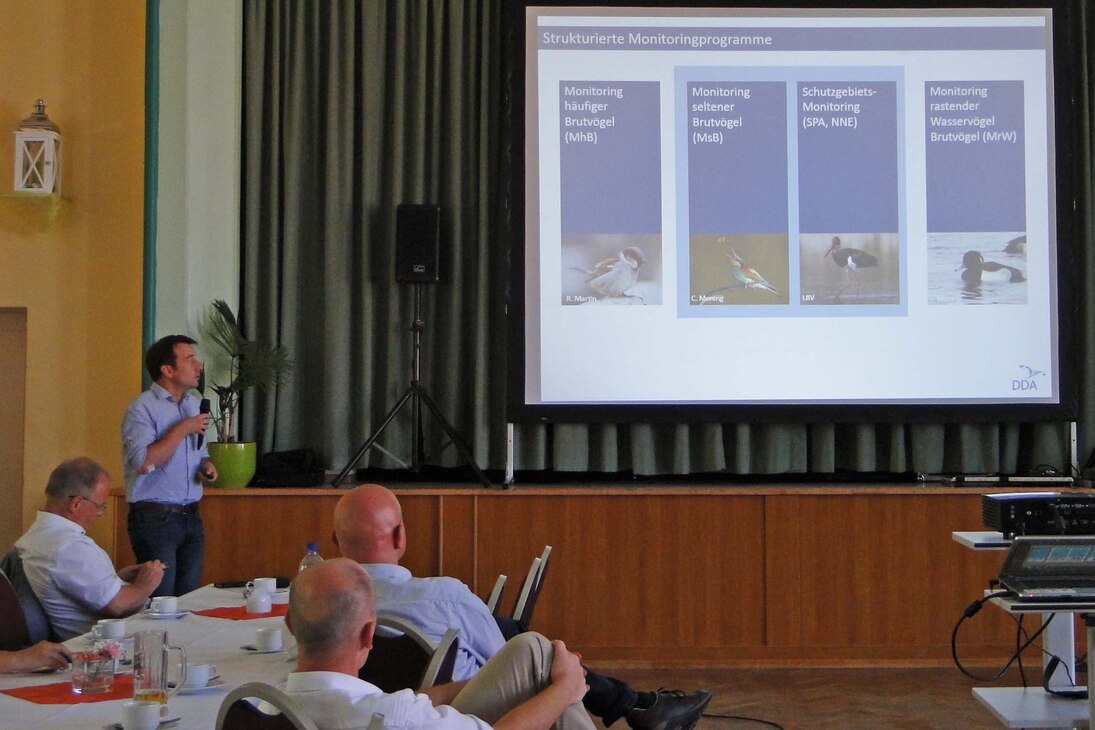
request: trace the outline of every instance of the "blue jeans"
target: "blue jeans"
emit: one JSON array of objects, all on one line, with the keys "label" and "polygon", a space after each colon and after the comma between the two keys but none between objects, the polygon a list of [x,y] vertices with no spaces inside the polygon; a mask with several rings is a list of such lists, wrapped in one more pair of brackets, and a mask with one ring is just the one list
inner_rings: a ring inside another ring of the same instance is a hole
[{"label": "blue jeans", "polygon": [[194,590],[200,587],[205,548],[205,537],[200,513],[187,514],[146,510],[129,510],[127,524],[130,542],[138,563],[158,559],[166,565],[162,581],[152,595],[179,596]]}]

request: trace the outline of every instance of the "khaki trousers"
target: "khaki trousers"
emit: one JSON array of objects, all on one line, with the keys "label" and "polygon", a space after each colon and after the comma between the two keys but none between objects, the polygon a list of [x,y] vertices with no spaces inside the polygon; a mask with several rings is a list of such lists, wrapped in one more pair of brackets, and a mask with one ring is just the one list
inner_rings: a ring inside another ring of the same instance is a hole
[{"label": "khaki trousers", "polygon": [[[474,715],[492,725],[509,711],[536,695],[551,683],[550,674],[553,657],[553,648],[550,642],[540,634],[529,632],[520,635],[511,640],[489,660],[457,695],[451,705],[462,713]],[[594,730],[595,726],[582,704],[578,702],[569,706],[552,726],[556,730]]]}]

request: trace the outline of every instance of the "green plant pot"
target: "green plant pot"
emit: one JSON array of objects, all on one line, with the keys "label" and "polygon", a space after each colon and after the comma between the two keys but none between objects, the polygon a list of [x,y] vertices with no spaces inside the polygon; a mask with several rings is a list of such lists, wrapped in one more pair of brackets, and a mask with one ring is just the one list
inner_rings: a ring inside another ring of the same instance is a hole
[{"label": "green plant pot", "polygon": [[257,461],[257,444],[253,442],[231,443],[212,442],[207,445],[210,456],[218,471],[218,477],[217,481],[210,483],[210,487],[230,489],[237,489],[247,487],[255,474]]}]

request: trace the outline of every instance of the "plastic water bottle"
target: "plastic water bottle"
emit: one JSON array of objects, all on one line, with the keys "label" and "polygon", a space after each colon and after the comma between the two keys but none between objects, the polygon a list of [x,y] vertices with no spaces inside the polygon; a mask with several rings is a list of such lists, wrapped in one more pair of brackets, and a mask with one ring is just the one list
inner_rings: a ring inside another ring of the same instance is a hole
[{"label": "plastic water bottle", "polygon": [[318,553],[319,548],[317,542],[309,542],[304,556],[301,560],[299,564],[298,572],[303,571],[309,567],[324,562],[323,557]]}]

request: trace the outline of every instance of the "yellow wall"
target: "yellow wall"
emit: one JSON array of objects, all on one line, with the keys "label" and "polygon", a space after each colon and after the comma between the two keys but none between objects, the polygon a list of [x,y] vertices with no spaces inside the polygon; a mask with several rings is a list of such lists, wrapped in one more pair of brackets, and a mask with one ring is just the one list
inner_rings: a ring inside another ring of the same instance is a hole
[{"label": "yellow wall", "polygon": [[[25,307],[28,312],[25,472],[23,522],[26,527],[42,502],[42,490],[52,468],[64,458],[85,454],[101,462],[121,485],[119,430],[123,408],[140,390],[141,338],[145,0],[3,0],[0,4],[0,188],[0,194],[12,191],[13,131],[40,96],[63,136],[63,211],[51,225],[48,206],[0,197],[0,307]],[[91,530],[97,540],[110,550],[110,515]]]}]

